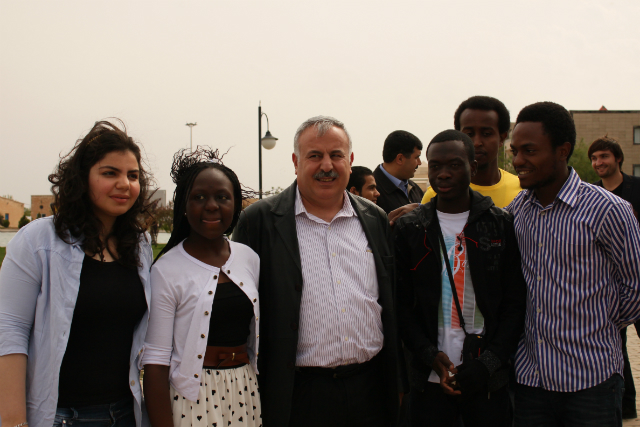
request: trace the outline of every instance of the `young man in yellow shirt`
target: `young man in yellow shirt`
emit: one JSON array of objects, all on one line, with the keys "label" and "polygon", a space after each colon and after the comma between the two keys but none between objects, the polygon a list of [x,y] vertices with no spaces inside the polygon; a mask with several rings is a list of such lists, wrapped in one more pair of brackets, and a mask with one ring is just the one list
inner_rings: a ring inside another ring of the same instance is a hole
[{"label": "young man in yellow shirt", "polygon": [[[486,196],[491,197],[495,205],[501,208],[506,207],[521,190],[518,177],[498,167],[498,153],[508,136],[510,124],[510,115],[504,104],[496,98],[485,96],[473,96],[460,104],[454,115],[454,128],[468,135],[473,140],[475,151],[475,159],[478,164],[477,174],[471,178],[470,188]],[[424,204],[430,201],[435,195],[433,189],[429,188],[420,203]]]}]

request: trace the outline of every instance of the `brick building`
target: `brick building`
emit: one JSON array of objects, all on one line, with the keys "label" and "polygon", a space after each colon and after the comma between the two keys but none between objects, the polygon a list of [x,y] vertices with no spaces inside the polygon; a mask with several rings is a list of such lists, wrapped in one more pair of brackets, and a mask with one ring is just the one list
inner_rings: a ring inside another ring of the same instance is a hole
[{"label": "brick building", "polygon": [[574,110],[570,111],[573,117],[576,127],[578,143],[582,139],[587,147],[596,139],[606,134],[618,141],[624,153],[625,159],[622,167],[622,171],[630,175],[640,176],[640,110],[608,110],[603,106],[598,110]]},{"label": "brick building", "polygon": [[9,228],[18,228],[19,220],[24,214],[24,203],[18,202],[12,199],[0,197],[0,216],[3,220],[8,218],[9,222]]},{"label": "brick building", "polygon": [[51,207],[51,205],[54,201],[54,195],[31,195],[31,216],[32,220],[43,217],[49,216],[53,214]]}]

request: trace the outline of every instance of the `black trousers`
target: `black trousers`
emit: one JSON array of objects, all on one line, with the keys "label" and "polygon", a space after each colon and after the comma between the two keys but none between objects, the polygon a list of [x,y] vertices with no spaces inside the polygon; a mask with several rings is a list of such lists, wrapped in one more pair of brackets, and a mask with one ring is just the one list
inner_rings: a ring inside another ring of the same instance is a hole
[{"label": "black trousers", "polygon": [[412,427],[451,427],[457,425],[457,420],[461,417],[465,427],[510,427],[512,423],[512,415],[511,404],[506,386],[501,389],[489,394],[480,393],[470,397],[452,396],[444,393],[439,383],[427,383],[424,392],[412,390],[407,397],[409,401],[409,411]]},{"label": "black trousers", "polygon": [[634,381],[628,355],[627,346],[627,327],[620,330],[622,341],[622,348],[624,363],[623,373],[624,379],[624,387],[625,389],[622,400],[622,410],[623,418],[635,418],[636,414],[636,393]]},{"label": "black trousers", "polygon": [[313,372],[303,369],[297,370],[295,376],[290,427],[386,427],[390,426],[388,393],[381,364],[379,358],[374,358],[368,368],[352,376],[344,378],[335,378],[330,375]]}]

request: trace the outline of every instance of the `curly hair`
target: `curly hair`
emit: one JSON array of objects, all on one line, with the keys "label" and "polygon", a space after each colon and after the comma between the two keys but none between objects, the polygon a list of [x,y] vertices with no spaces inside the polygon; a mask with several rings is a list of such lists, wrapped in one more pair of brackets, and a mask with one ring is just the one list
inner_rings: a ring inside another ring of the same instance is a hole
[{"label": "curly hair", "polygon": [[[54,196],[53,211],[53,220],[57,236],[67,243],[83,238],[83,249],[90,254],[99,254],[102,260],[104,249],[122,265],[131,269],[141,265],[138,252],[138,244],[152,220],[148,198],[149,188],[152,178],[143,168],[140,148],[127,133],[123,122],[118,120],[122,126],[123,131],[108,121],[98,121],[84,138],[77,141],[73,149],[66,155],[62,157],[55,171],[48,178],[53,185],[51,190]],[[127,152],[132,152],[138,161],[140,193],[133,205],[127,212],[117,217],[112,229],[104,239],[100,238],[103,225],[94,213],[89,191],[89,174],[91,167],[111,152]],[[106,243],[112,238],[116,240],[115,255]]]},{"label": "curly hair", "polygon": [[215,150],[205,147],[199,147],[193,152],[187,149],[179,150],[174,156],[170,175],[176,186],[173,198],[174,209],[173,228],[169,241],[156,258],[156,261],[166,252],[176,246],[190,234],[191,228],[185,215],[188,197],[196,177],[203,171],[210,168],[220,170],[232,182],[234,201],[234,213],[232,223],[224,234],[230,235],[237,224],[242,208],[242,201],[249,198],[255,197],[257,193],[252,190],[243,188],[236,174],[229,168],[222,163],[222,159],[226,153],[220,155],[219,150]]},{"label": "curly hair", "polygon": [[565,142],[570,142],[570,151],[566,161],[568,162],[574,150],[576,143],[576,130],[573,118],[569,112],[563,106],[549,101],[539,102],[524,107],[519,113],[516,120],[516,124],[523,122],[541,122],[544,132],[548,137],[553,147],[557,147],[562,146]]}]

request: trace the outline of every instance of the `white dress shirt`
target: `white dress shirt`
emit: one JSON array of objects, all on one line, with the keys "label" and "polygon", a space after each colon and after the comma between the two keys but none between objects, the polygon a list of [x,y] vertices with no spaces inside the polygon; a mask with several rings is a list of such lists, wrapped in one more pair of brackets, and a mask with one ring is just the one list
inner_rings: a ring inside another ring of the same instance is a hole
[{"label": "white dress shirt", "polygon": [[357,215],[345,193],[343,207],[329,223],[307,212],[301,200],[299,190],[296,190],[295,214],[297,236],[299,244],[303,282],[300,309],[299,335],[296,360],[296,366],[314,366],[327,367],[366,362],[378,353],[383,345],[382,309],[378,302],[379,291],[374,257]]},{"label": "white dress shirt", "polygon": [[258,286],[260,263],[258,255],[249,247],[235,242],[230,242],[230,256],[221,269],[202,262],[185,252],[182,242],[161,257],[151,268],[151,279],[153,294],[150,310],[149,328],[147,332],[142,360],[143,365],[149,364],[170,366],[170,382],[177,391],[189,400],[197,401],[200,381],[210,324],[210,315],[219,277],[221,271],[246,294],[253,304],[255,316],[250,326],[250,333],[247,341],[249,358],[254,371],[258,373],[256,362],[259,339],[259,317]]},{"label": "white dress shirt", "polygon": [[[27,420],[30,427],[49,427],[53,425],[57,406],[60,369],[67,346],[74,311],[80,285],[80,276],[85,255],[82,245],[82,239],[73,239],[71,244],[66,243],[56,235],[52,216],[36,220],[24,226],[10,242],[0,273],[0,356],[11,354],[27,354],[26,392]],[[137,358],[142,350],[148,319],[148,310],[134,330],[130,360],[129,385],[135,401],[134,410],[137,427],[148,423],[141,406],[142,399]],[[148,235],[141,235],[138,249],[140,264],[138,273],[145,292],[146,304],[150,305],[150,294],[149,271],[152,259],[152,253]]]}]

